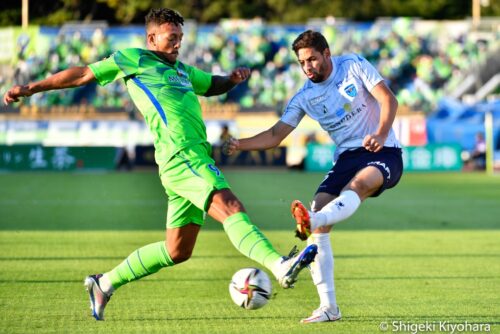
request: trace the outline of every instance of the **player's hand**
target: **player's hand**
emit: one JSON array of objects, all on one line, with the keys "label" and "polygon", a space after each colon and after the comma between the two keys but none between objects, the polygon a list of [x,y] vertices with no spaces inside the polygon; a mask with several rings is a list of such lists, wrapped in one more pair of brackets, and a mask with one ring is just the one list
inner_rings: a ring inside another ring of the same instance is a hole
[{"label": "player's hand", "polygon": [[370,135],[366,135],[363,141],[363,147],[367,150],[373,152],[379,152],[384,146],[387,136],[380,135],[376,134],[368,134]]},{"label": "player's hand", "polygon": [[250,69],[245,67],[240,67],[242,68],[237,68],[233,70],[229,76],[230,81],[235,84],[238,84],[248,79],[250,75]]},{"label": "player's hand", "polygon": [[29,86],[20,86],[18,85],[13,87],[8,91],[7,91],[4,95],[3,101],[5,105],[7,105],[14,102],[18,102],[20,97],[24,97],[31,96],[32,94],[28,87]]},{"label": "player's hand", "polygon": [[229,156],[230,155],[234,154],[238,149],[239,147],[239,141],[236,139],[231,137],[222,144],[222,153]]}]

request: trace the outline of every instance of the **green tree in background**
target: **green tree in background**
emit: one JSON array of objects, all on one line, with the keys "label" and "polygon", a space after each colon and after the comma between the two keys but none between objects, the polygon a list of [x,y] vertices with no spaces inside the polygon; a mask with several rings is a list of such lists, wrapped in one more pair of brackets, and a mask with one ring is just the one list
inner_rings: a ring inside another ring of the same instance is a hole
[{"label": "green tree in background", "polygon": [[[69,21],[81,21],[104,20],[113,25],[122,24],[143,24],[146,13],[153,7],[168,7],[176,9],[189,19],[193,19],[201,23],[213,23],[218,21],[222,18],[248,18],[261,17],[267,21],[279,23],[304,23],[310,18],[330,16],[342,17],[354,20],[367,21],[380,17],[402,16],[419,17],[426,19],[463,19],[471,16],[472,0],[255,0],[251,1],[243,0],[87,0],[29,0],[29,7],[30,24],[59,25]],[[21,0],[1,0],[0,5],[0,26],[21,25]],[[481,7],[482,16],[500,16],[500,1],[490,0],[488,7]]]}]

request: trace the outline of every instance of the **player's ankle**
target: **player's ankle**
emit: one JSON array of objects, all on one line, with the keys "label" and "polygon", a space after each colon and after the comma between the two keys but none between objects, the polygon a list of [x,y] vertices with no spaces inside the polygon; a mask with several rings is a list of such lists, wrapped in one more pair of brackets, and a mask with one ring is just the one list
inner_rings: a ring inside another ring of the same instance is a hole
[{"label": "player's ankle", "polygon": [[270,269],[275,278],[278,279],[282,276],[283,272],[283,262],[287,259],[284,257],[282,257],[278,259],[272,265]]},{"label": "player's ankle", "polygon": [[327,217],[324,213],[320,212],[310,212],[310,228],[311,232],[313,232],[319,228],[327,225]]},{"label": "player's ankle", "polygon": [[114,287],[113,287],[108,275],[107,274],[103,274],[99,279],[99,286],[101,289],[106,295],[111,296],[114,292],[115,291]]}]

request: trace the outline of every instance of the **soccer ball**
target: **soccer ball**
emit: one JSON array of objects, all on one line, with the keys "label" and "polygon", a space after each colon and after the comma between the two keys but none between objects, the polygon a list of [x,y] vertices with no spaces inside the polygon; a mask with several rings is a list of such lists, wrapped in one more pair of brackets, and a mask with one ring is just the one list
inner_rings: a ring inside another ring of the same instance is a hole
[{"label": "soccer ball", "polygon": [[262,270],[255,268],[243,268],[235,273],[232,278],[229,288],[230,295],[235,304],[243,308],[250,310],[258,309],[266,305],[271,297],[272,289],[272,285],[268,275]]}]

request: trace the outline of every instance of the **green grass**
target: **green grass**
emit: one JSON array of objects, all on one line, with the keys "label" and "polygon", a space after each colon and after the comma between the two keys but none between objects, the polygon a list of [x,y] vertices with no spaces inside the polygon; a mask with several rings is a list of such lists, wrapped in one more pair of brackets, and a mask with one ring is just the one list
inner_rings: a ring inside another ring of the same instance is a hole
[{"label": "green grass", "polygon": [[[231,275],[241,267],[256,265],[235,251],[222,231],[220,224],[209,220],[201,233],[191,261],[122,287],[113,298],[106,312],[107,320],[99,323],[92,320],[82,282],[85,275],[110,269],[138,247],[164,238],[166,198],[155,173],[135,172],[131,173],[92,174],[21,173],[0,175],[0,333],[253,333],[383,333],[378,329],[381,322],[399,321],[417,323],[447,321],[451,323],[490,323],[492,333],[500,333],[500,178],[476,174],[407,174],[397,188],[387,191],[380,198],[367,200],[352,218],[336,227],[332,237],[335,255],[337,297],[344,316],[339,323],[302,326],[297,321],[318,305],[317,295],[308,274],[302,274],[295,290],[285,291],[274,285],[276,296],[264,309],[247,312],[231,303],[227,288]],[[308,202],[322,178],[322,174],[270,171],[226,171],[235,192],[241,198],[255,223],[261,227],[279,251],[286,253],[299,240],[292,238],[292,227],[288,211],[290,201],[295,198]]]}]

